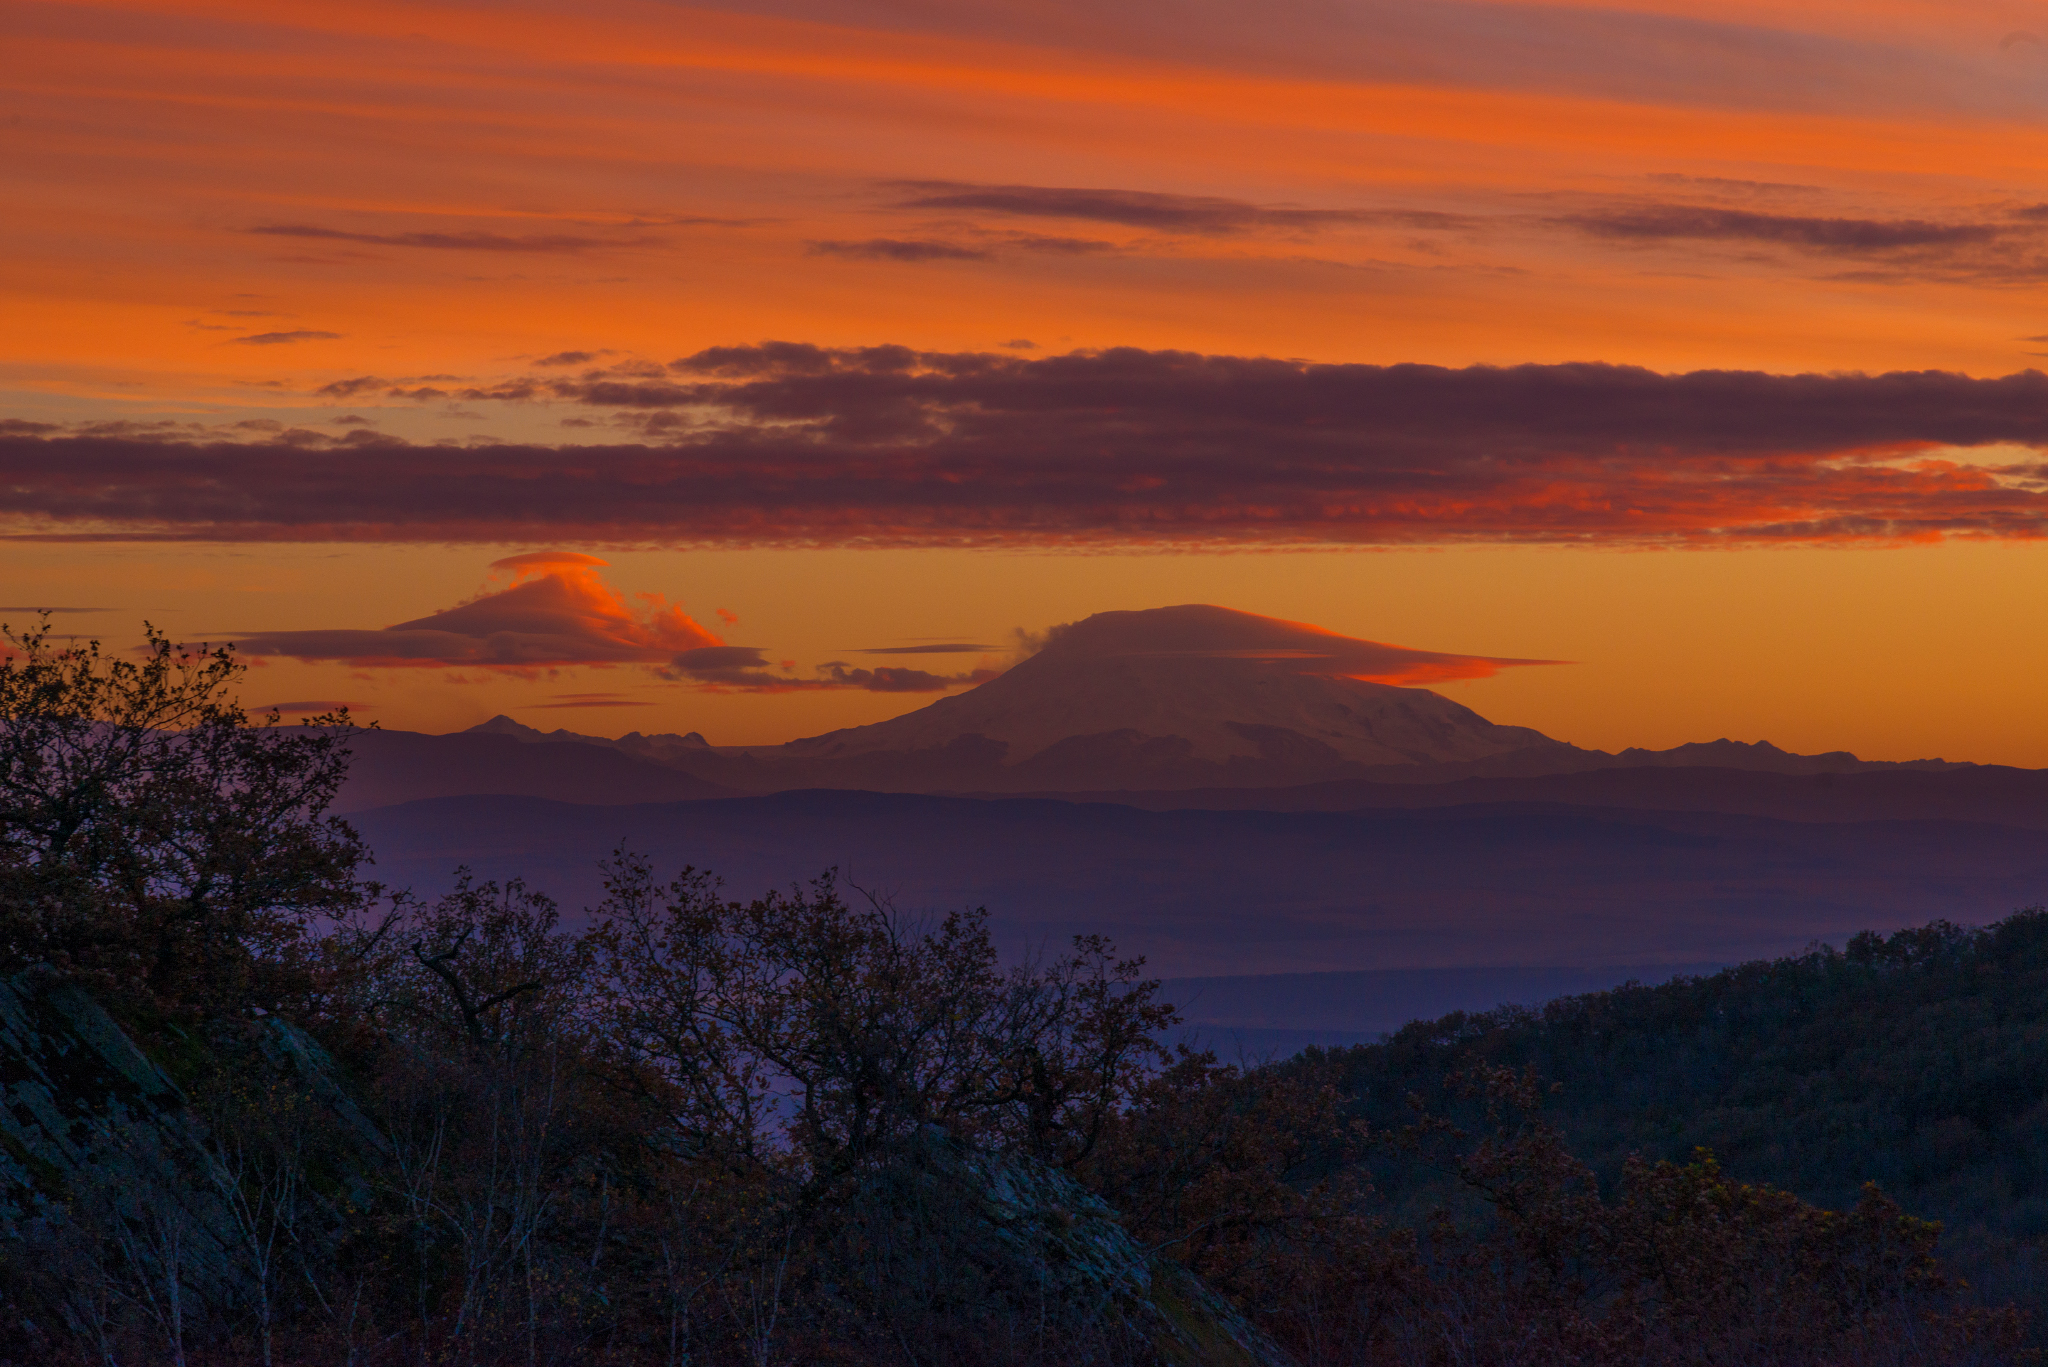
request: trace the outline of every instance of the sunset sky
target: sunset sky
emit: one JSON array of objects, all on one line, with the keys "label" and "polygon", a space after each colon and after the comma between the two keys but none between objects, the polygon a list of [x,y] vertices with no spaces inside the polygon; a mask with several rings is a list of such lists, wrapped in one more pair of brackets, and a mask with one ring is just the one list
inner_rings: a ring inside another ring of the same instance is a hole
[{"label": "sunset sky", "polygon": [[1795,748],[2048,766],[2048,375],[2048,3],[1893,0],[1611,4],[994,0],[682,3],[16,3],[3,8],[0,617],[130,643],[146,617],[180,638],[242,642],[251,705],[348,703],[385,726],[448,731],[496,714],[598,734],[698,730],[716,744],[767,743],[898,714],[1001,669],[1048,627],[1098,611],[1206,601],[1449,656],[1565,663],[1461,668],[1430,684],[1494,719],[1602,749],[1732,737]]}]

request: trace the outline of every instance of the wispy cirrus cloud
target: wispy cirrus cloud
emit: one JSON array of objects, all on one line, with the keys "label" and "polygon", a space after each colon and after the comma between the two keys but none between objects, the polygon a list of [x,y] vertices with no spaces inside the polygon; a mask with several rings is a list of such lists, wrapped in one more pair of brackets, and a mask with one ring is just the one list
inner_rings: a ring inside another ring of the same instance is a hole
[{"label": "wispy cirrus cloud", "polygon": [[1995,241],[2003,232],[1999,225],[1979,222],[1947,222],[1919,219],[1885,219],[1788,215],[1712,207],[1664,204],[1565,216],[1556,221],[1602,237],[1636,241],[1690,239],[1771,243],[1826,251],[1879,252],[1913,248],[1974,245]]},{"label": "wispy cirrus cloud", "polygon": [[877,238],[851,241],[837,240],[810,241],[805,245],[810,255],[843,257],[848,259],[910,263],[954,261],[992,261],[1008,251],[1071,257],[1113,254],[1125,250],[1119,244],[1098,239],[1019,232],[982,232],[965,241],[939,238]]},{"label": "wispy cirrus cloud", "polygon": [[922,670],[894,667],[860,668],[836,660],[819,666],[819,671],[828,686],[881,693],[928,693],[975,685],[996,677],[1002,671],[989,667],[945,675]]},{"label": "wispy cirrus cloud", "polygon": [[[2048,225],[2032,206],[1983,209],[1973,216],[1942,218],[1791,214],[1709,205],[1666,203],[1620,203],[1551,218],[1548,223],[1607,241],[1644,246],[1705,243],[1747,248],[1782,247],[1828,263],[1831,276],[1882,283],[1921,279],[1992,285],[2048,280]],[[1864,268],[1851,274],[1839,270],[1842,262],[1855,262]]]},{"label": "wispy cirrus cloud", "polygon": [[990,259],[991,253],[986,250],[940,240],[918,239],[874,238],[860,241],[824,240],[807,242],[807,249],[814,255],[838,256],[855,259],[903,262],[953,261],[981,261]]},{"label": "wispy cirrus cloud", "polygon": [[794,661],[771,662],[763,649],[751,647],[720,646],[700,648],[678,654],[669,666],[668,676],[689,680],[709,690],[775,693],[826,690],[852,690],[882,693],[934,693],[978,684],[996,676],[1001,671],[991,666],[948,674],[896,667],[859,668],[837,660],[821,664],[809,675],[796,674]]},{"label": "wispy cirrus cloud", "polygon": [[551,701],[527,706],[547,709],[590,709],[656,706],[654,701],[615,692],[598,692],[594,693],[570,693],[552,695]]},{"label": "wispy cirrus cloud", "polygon": [[1675,374],[1596,363],[1505,367],[1365,366],[1124,348],[1041,357],[774,343],[703,350],[669,364],[665,379],[558,376],[465,391],[464,396],[674,417],[666,431],[634,445],[416,447],[360,429],[313,462],[278,440],[212,441],[185,431],[0,436],[0,513],[16,536],[241,540],[360,540],[651,539],[667,544],[1121,544],[1370,545],[1512,541],[1642,545],[2048,535],[2048,376],[2030,370],[1991,380],[1932,370],[1868,375],[1703,371]]},{"label": "wispy cirrus cloud", "polygon": [[372,233],[343,230],[308,224],[269,224],[245,229],[248,234],[392,247],[452,251],[498,253],[581,253],[595,249],[659,245],[659,238],[609,238],[563,234],[508,235],[484,231],[417,231],[393,233]]},{"label": "wispy cirrus cloud", "polygon": [[343,334],[328,331],[305,329],[265,332],[232,339],[231,344],[268,346],[289,344],[310,341],[340,340]]},{"label": "wispy cirrus cloud", "polygon": [[1367,223],[1395,223],[1414,228],[1459,227],[1467,221],[1455,215],[1422,211],[1315,208],[1265,204],[1225,197],[1175,194],[1126,189],[973,184],[943,181],[898,181],[884,187],[902,196],[894,201],[897,208],[988,213],[1011,216],[1088,221],[1175,233],[1220,234],[1259,229],[1315,229]]}]

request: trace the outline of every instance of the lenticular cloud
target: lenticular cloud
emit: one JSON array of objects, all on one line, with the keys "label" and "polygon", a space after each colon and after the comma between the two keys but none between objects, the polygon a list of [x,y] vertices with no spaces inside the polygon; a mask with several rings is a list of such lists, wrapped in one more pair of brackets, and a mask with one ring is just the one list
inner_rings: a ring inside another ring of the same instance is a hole
[{"label": "lenticular cloud", "polygon": [[1350,637],[1319,626],[1206,605],[1185,605],[1154,610],[1102,613],[1050,632],[1042,653],[1073,659],[1164,658],[1255,661],[1270,672],[1344,678],[1401,686],[1413,686],[1489,677],[1508,667],[1560,663],[1555,661],[1432,652]]},{"label": "lenticular cloud", "polygon": [[646,595],[637,608],[597,575],[606,562],[588,555],[548,551],[510,557],[493,562],[492,569],[511,583],[457,606],[378,630],[317,630],[258,633],[240,637],[237,648],[249,655],[346,662],[359,666],[471,667],[518,670],[585,664],[664,663],[679,653],[723,644],[718,637],[657,595]]},{"label": "lenticular cloud", "polygon": [[579,553],[546,550],[493,561],[493,577],[505,583],[459,605],[378,630],[327,629],[249,633],[237,636],[236,647],[246,655],[343,662],[359,668],[470,668],[519,674],[575,666],[642,665],[661,678],[709,691],[768,692],[843,690],[891,693],[938,693],[985,681],[997,672],[989,666],[947,675],[900,667],[858,668],[837,660],[824,663],[808,675],[796,674],[793,662],[774,665],[760,647],[730,645],[657,594],[623,595],[601,579],[602,559]]}]

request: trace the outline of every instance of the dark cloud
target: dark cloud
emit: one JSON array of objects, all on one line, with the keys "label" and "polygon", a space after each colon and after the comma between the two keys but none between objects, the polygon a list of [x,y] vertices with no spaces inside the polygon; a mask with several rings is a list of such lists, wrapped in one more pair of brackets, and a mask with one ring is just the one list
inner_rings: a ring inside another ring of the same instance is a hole
[{"label": "dark cloud", "polygon": [[953,688],[977,685],[996,677],[1001,671],[993,669],[982,669],[951,675],[938,675],[926,671],[896,667],[858,668],[834,660],[819,667],[820,675],[829,686],[881,693],[925,693],[946,691]]},{"label": "dark cloud", "polygon": [[876,238],[860,241],[810,241],[806,245],[811,254],[837,256],[858,259],[917,263],[921,262],[955,260],[989,260],[992,254],[985,250],[944,241]]},{"label": "dark cloud", "polygon": [[1652,173],[1645,178],[1651,181],[1666,184],[1704,187],[1709,190],[1740,193],[1803,194],[1816,192],[1820,187],[1797,183],[1769,182],[1730,178],[1697,176],[1678,173]]},{"label": "dark cloud", "polygon": [[543,367],[553,367],[586,364],[609,352],[573,351],[561,351],[539,359],[533,364]]},{"label": "dark cloud", "polygon": [[325,331],[300,329],[296,330],[267,332],[232,339],[231,344],[256,345],[274,345],[321,340],[336,340],[341,338],[342,334]]},{"label": "dark cloud", "polygon": [[387,387],[390,382],[373,376],[362,376],[355,378],[332,382],[319,388],[315,393],[323,397],[349,398]]},{"label": "dark cloud", "polygon": [[1832,265],[1825,279],[1883,285],[1923,281],[1998,286],[2038,283],[2048,279],[2048,215],[2034,207],[2001,209],[1976,221],[1941,221],[1912,218],[1827,217],[1763,213],[1715,207],[1661,204],[1620,206],[1551,219],[1551,223],[1610,241],[1644,244],[1703,242],[1747,247],[1784,246],[1820,258],[1857,263],[1848,270]]},{"label": "dark cloud", "polygon": [[1744,242],[1772,242],[1834,252],[1886,252],[1911,246],[1954,246],[1968,242],[1991,242],[2000,232],[1988,223],[1936,223],[1927,219],[1829,219],[1784,213],[1752,213],[1746,209],[1704,209],[1690,205],[1651,205],[1641,208],[1569,215],[1558,220],[1605,239],[1658,240],[1665,238],[1714,238]]},{"label": "dark cloud", "polygon": [[58,424],[20,419],[0,419],[0,435],[15,435],[32,436],[53,433],[61,430]]},{"label": "dark cloud", "polygon": [[905,194],[896,207],[932,210],[966,211],[1099,222],[1160,231],[1217,234],[1260,228],[1308,229],[1393,219],[1417,227],[1449,227],[1460,221],[1449,215],[1276,206],[1214,196],[1193,196],[1107,188],[1073,188],[910,181],[892,183],[889,188]]},{"label": "dark cloud", "polygon": [[548,709],[576,709],[655,706],[654,702],[615,693],[586,693],[582,694],[553,694],[553,700],[532,706]]},{"label": "dark cloud", "polygon": [[345,709],[356,710],[363,707],[363,703],[341,700],[302,700],[265,703],[250,710],[257,714],[275,712],[288,715],[321,715]]},{"label": "dark cloud", "polygon": [[1118,244],[1095,239],[1027,234],[1011,234],[1004,238],[1005,244],[1024,250],[1056,255],[1099,255],[1120,251]]},{"label": "dark cloud", "polygon": [[[698,402],[701,389],[667,382],[640,383],[606,380],[562,382],[551,385],[548,392],[554,397],[570,399],[593,406],[635,409],[664,409],[688,406]],[[465,393],[467,398],[528,399],[540,396],[540,391],[512,393],[502,391]],[[664,427],[680,426],[678,422],[660,424]]]},{"label": "dark cloud", "polygon": [[0,511],[17,537],[453,541],[649,539],[667,544],[1381,544],[1516,541],[1651,543],[2048,535],[2048,461],[2021,451],[1995,467],[1921,460],[1933,446],[2048,446],[2048,376],[2032,370],[1992,380],[1934,371],[1863,375],[1705,371],[1674,375],[1595,363],[1506,367],[1364,366],[1123,349],[1040,356],[777,344],[707,349],[672,363],[669,381],[551,380],[532,394],[616,411],[686,414],[690,422],[638,444],[408,446],[364,433],[361,448],[296,450],[288,440],[227,442],[177,433],[0,437]]},{"label": "dark cloud", "polygon": [[348,242],[393,247],[497,253],[578,253],[594,249],[658,245],[656,238],[610,239],[554,234],[511,236],[479,231],[463,232],[414,232],[391,234],[358,233],[304,224],[261,225],[245,230],[251,234]]},{"label": "dark cloud", "polygon": [[75,434],[96,437],[156,436],[168,437],[205,431],[198,423],[183,423],[166,419],[138,421],[122,419],[82,422],[69,429]]},{"label": "dark cloud", "polygon": [[787,691],[804,687],[786,672],[777,672],[761,648],[717,645],[700,647],[678,653],[670,662],[670,676],[713,687],[755,691]]},{"label": "dark cloud", "polygon": [[850,690],[887,693],[931,693],[977,684],[995,676],[1000,671],[985,669],[941,676],[921,670],[885,667],[865,670],[836,660],[819,666],[812,676],[801,676],[771,663],[761,648],[715,646],[681,652],[671,663],[671,676],[686,679],[708,689],[759,692]]},{"label": "dark cloud", "polygon": [[1655,205],[1562,217],[1558,222],[1603,237],[1632,240],[1706,239],[1771,243],[1826,251],[1863,253],[1935,246],[1977,245],[1994,241],[2001,231],[1996,226],[1978,223],[1945,223],[1915,219],[1890,220],[1782,215],[1720,208],[1673,205]]}]

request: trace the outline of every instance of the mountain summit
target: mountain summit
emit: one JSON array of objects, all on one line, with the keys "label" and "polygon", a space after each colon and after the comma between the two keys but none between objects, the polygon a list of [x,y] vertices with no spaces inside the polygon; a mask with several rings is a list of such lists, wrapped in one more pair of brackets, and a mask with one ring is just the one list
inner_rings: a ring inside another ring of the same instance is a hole
[{"label": "mountain summit", "polygon": [[1275,788],[1353,780],[1401,785],[1556,776],[1598,769],[1743,770],[1795,775],[1957,767],[1938,760],[1869,763],[1843,752],[1809,756],[1728,740],[1614,754],[1571,746],[1524,727],[1498,725],[1424,686],[1547,661],[1435,653],[1347,637],[1319,627],[1207,605],[1106,612],[1052,630],[1040,649],[988,683],[896,718],[772,746],[715,747],[695,733],[605,738],[531,728],[501,715],[471,730],[519,749],[552,742],[604,747],[731,792],[764,793],[803,788],[851,788],[901,792],[1061,794]]},{"label": "mountain summit", "polygon": [[790,758],[833,758],[935,750],[976,737],[1000,745],[1003,766],[1030,764],[1059,750],[1128,749],[1135,742],[1170,742],[1164,750],[1199,767],[1283,764],[1313,768],[1471,761],[1534,747],[1564,747],[1531,729],[1498,725],[1437,694],[1385,680],[1431,681],[1483,676],[1505,666],[1542,662],[1437,654],[1359,640],[1301,624],[1202,604],[1137,611],[1105,612],[1054,631],[1043,648],[994,680],[899,718],[778,746]]}]

